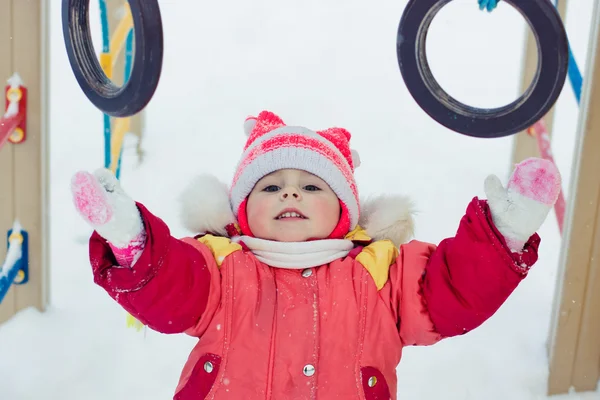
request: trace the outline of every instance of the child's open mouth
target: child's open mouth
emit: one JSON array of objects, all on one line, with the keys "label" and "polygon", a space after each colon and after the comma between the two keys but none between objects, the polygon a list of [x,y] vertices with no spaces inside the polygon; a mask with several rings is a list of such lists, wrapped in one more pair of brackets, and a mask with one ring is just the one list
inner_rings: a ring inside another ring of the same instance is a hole
[{"label": "child's open mouth", "polygon": [[294,219],[308,219],[298,211],[296,210],[284,210],[283,212],[278,215],[275,219],[277,220]]}]

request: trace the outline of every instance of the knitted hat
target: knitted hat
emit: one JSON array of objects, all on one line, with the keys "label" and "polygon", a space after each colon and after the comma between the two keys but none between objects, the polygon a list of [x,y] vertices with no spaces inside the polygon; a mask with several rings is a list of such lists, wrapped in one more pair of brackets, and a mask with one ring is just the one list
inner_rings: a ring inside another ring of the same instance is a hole
[{"label": "knitted hat", "polygon": [[241,234],[252,236],[246,213],[247,200],[256,183],[265,176],[280,169],[299,169],[314,174],[326,182],[337,196],[341,207],[340,221],[329,238],[342,238],[359,224],[373,240],[388,239],[399,245],[413,235],[412,204],[407,197],[395,195],[376,196],[360,204],[354,171],[360,164],[358,153],[349,148],[350,133],[342,128],[331,128],[319,131],[313,131],[304,127],[288,126],[276,115],[268,111],[263,111],[256,116],[245,119],[244,129],[248,138],[229,187],[211,174],[198,175],[187,187],[180,198],[182,205],[180,217],[184,226],[194,233],[210,233],[231,237]]},{"label": "knitted hat", "polygon": [[257,182],[266,175],[281,169],[297,169],[306,171],[319,177],[329,185],[340,201],[342,211],[340,220],[330,237],[341,238],[357,225],[359,217],[359,199],[357,186],[354,177],[354,170],[359,164],[358,154],[349,148],[350,133],[342,128],[331,128],[321,131],[314,131],[298,126],[286,126],[278,116],[268,111],[263,111],[256,117],[248,117],[243,125],[248,138],[234,176],[230,192],[230,201],[242,232],[247,235],[252,235],[247,221],[246,206],[247,199]]}]

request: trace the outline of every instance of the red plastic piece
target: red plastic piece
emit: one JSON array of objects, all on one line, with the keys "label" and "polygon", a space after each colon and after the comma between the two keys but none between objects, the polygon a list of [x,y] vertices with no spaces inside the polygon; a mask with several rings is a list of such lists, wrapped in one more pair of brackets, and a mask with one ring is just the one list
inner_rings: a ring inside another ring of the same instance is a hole
[{"label": "red plastic piece", "polygon": [[[26,139],[26,123],[27,89],[20,81],[20,79],[14,79],[10,78],[13,82],[6,85],[5,90],[5,113],[0,120],[0,149],[8,141],[14,144],[23,143]],[[18,112],[8,115],[8,111],[14,102],[18,108]]]}]

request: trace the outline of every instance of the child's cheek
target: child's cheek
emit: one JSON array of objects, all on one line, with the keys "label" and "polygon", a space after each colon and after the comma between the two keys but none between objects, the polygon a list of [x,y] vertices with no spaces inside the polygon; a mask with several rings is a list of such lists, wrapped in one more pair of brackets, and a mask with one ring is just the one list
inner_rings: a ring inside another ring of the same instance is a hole
[{"label": "child's cheek", "polygon": [[322,216],[326,214],[328,210],[328,203],[326,199],[322,199],[318,198],[314,199],[311,205],[311,209],[312,209],[314,213],[319,214],[317,215]]},{"label": "child's cheek", "polygon": [[248,223],[252,232],[256,233],[263,231],[268,223],[269,219],[270,211],[270,205],[268,201],[256,200],[248,204],[247,212],[248,218]]},{"label": "child's cheek", "polygon": [[313,212],[315,217],[317,217],[317,222],[322,226],[327,228],[331,225],[335,226],[339,219],[339,214],[340,210],[339,203],[337,199],[333,201],[329,199],[325,198],[316,198],[311,205]]}]

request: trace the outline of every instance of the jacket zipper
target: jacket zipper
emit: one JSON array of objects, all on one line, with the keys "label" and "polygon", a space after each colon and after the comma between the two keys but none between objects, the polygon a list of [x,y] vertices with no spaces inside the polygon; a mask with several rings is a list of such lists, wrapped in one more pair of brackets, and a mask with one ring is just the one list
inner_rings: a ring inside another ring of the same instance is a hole
[{"label": "jacket zipper", "polygon": [[[271,400],[272,396],[273,373],[274,363],[275,341],[275,334],[277,327],[277,309],[278,305],[277,284],[276,277],[274,276],[275,288],[276,293],[275,298],[273,312],[272,330],[271,333],[270,341],[269,358],[267,376],[266,400]],[[275,276],[275,271],[272,272]]]}]

